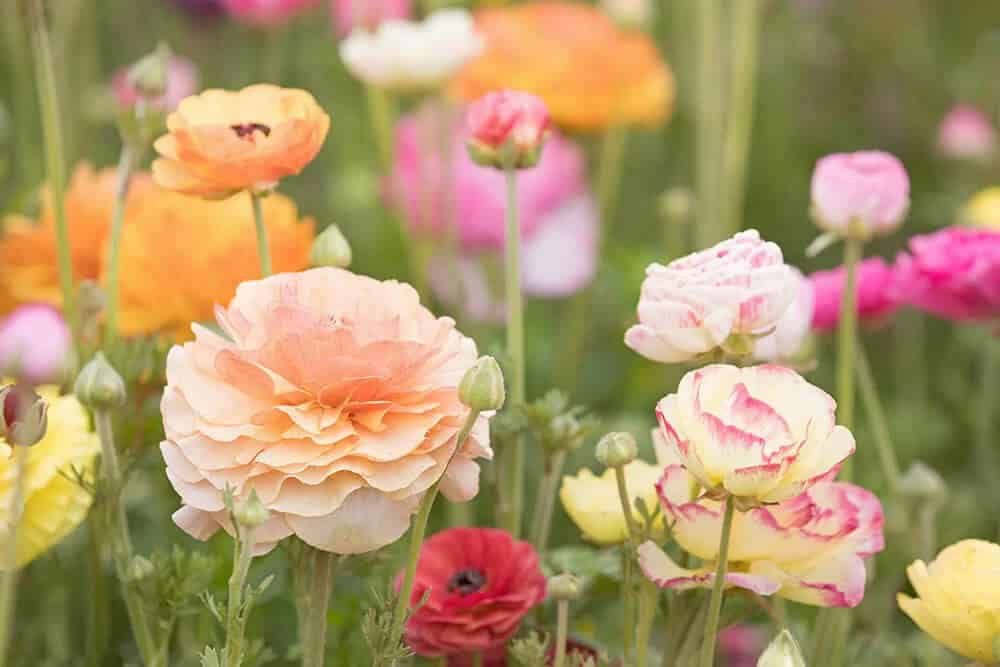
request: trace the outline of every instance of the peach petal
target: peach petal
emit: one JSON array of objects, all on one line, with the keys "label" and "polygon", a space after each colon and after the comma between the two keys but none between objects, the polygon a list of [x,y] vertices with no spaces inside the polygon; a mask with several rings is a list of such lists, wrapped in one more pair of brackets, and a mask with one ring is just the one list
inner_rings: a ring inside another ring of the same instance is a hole
[{"label": "peach petal", "polygon": [[375,491],[363,488],[359,488],[348,496],[338,509],[328,514],[309,517],[288,515],[287,520],[290,526],[299,537],[315,548],[342,554],[359,554],[376,550],[399,539],[409,528],[411,514],[416,511],[417,501],[394,501]]}]

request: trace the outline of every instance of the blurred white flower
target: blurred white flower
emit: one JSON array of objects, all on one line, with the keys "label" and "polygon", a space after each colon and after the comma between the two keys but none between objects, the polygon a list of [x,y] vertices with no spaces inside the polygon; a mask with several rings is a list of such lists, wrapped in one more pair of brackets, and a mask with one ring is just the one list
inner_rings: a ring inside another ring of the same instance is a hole
[{"label": "blurred white flower", "polygon": [[484,46],[484,39],[476,32],[472,17],[465,10],[442,10],[433,13],[423,21],[389,20],[382,23],[374,32],[355,30],[340,45],[340,55],[349,71],[365,83],[382,88],[404,91],[416,91],[433,89],[441,86],[467,62],[480,53]]}]

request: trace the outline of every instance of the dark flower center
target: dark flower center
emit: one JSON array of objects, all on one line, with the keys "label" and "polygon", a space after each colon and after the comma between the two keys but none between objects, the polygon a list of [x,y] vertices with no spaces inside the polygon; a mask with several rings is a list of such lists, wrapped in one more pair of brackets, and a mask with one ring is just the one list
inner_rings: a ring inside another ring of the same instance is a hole
[{"label": "dark flower center", "polygon": [[484,574],[478,570],[474,569],[465,569],[454,574],[449,581],[447,591],[451,593],[457,592],[463,596],[480,591],[486,585],[486,578]]},{"label": "dark flower center", "polygon": [[235,124],[230,126],[239,138],[243,138],[252,137],[255,131],[260,131],[265,137],[269,136],[271,129],[269,126],[258,123],[246,123],[244,124]]}]

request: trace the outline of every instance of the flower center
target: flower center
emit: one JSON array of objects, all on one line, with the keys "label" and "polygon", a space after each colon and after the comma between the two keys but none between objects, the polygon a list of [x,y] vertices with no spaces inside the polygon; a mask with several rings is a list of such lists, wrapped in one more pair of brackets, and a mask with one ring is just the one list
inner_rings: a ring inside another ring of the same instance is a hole
[{"label": "flower center", "polygon": [[454,574],[449,581],[447,589],[449,593],[457,592],[463,596],[480,591],[486,585],[486,578],[484,574],[478,570],[474,569],[465,569]]},{"label": "flower center", "polygon": [[252,139],[254,132],[259,131],[266,137],[269,136],[271,129],[269,126],[259,123],[246,123],[244,124],[235,124],[230,126],[239,138],[248,138]]}]

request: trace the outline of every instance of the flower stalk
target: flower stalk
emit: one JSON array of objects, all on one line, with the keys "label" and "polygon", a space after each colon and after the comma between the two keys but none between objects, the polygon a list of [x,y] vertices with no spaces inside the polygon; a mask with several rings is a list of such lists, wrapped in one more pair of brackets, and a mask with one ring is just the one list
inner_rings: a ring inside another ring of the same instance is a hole
[{"label": "flower stalk", "polygon": [[567,653],[566,648],[568,632],[569,612],[569,599],[561,599],[557,601],[557,622],[555,652],[553,664],[553,667],[564,667]]},{"label": "flower stalk", "polygon": [[566,458],[566,451],[560,450],[554,452],[547,456],[544,474],[541,480],[537,495],[531,534],[531,542],[540,553],[545,551],[551,530],[551,523],[555,501]]},{"label": "flower stalk", "polygon": [[327,615],[336,561],[334,554],[305,545],[302,561],[305,565],[307,579],[301,593],[307,597],[305,608],[305,617],[299,620],[303,623],[302,634],[303,667],[323,667],[325,655],[327,630]]},{"label": "flower stalk", "polygon": [[891,493],[895,494],[898,489],[900,477],[900,470],[897,458],[895,453],[891,434],[869,361],[863,345],[859,342],[857,349],[856,367],[858,383],[862,399],[873,430],[874,438],[881,466]]},{"label": "flower stalk", "polygon": [[[849,430],[854,426],[855,373],[854,367],[857,359],[857,273],[863,250],[862,240],[848,236],[845,240],[844,253],[845,281],[842,296],[838,334],[837,377],[837,402],[839,422]],[[852,475],[852,465],[850,458],[844,462],[841,478],[850,482]]]},{"label": "flower stalk", "polygon": [[[624,469],[624,464],[613,465],[619,498],[622,508],[628,533],[628,538],[622,548],[623,566],[622,596],[624,621],[623,626],[623,653],[626,664],[630,663],[635,632],[636,596],[634,579],[635,551],[639,538],[639,533],[631,509]],[[645,664],[644,660],[637,664]]]},{"label": "flower stalk", "polygon": [[735,504],[733,495],[727,495],[724,504],[724,514],[715,577],[713,583],[701,652],[700,667],[714,667],[714,657],[724,592],[730,536],[734,514]]},{"label": "flower stalk", "polygon": [[115,190],[108,250],[108,269],[106,281],[106,295],[107,301],[105,327],[105,348],[110,349],[118,335],[119,278],[120,256],[120,242],[131,175],[139,160],[139,152],[126,141],[121,152],[116,174]]},{"label": "flower stalk", "polygon": [[17,565],[17,535],[23,510],[24,490],[24,483],[28,454],[28,447],[14,445],[13,450],[13,491],[10,497],[10,505],[8,511],[9,524],[7,528],[7,542],[4,554],[2,578],[0,582],[0,666],[7,665],[7,655],[13,630],[17,583],[19,571]]},{"label": "flower stalk", "polygon": [[722,157],[725,123],[723,103],[724,73],[720,55],[724,53],[722,34],[722,4],[720,0],[699,0],[695,5],[695,33],[697,37],[696,67],[697,79],[696,96],[698,112],[698,121],[696,125],[696,188],[698,212],[695,233],[697,247],[708,247],[725,236],[719,226],[718,205],[721,189],[721,175],[718,162]]},{"label": "flower stalk", "polygon": [[226,626],[226,640],[224,649],[225,667],[241,667],[246,650],[245,629],[247,617],[243,596],[246,589],[246,583],[253,554],[253,526],[238,525],[238,534],[234,542],[234,565],[228,584],[228,590]]},{"label": "flower stalk", "polygon": [[251,192],[251,198],[258,250],[262,277],[269,277],[272,273],[272,266],[267,231],[264,222],[261,200],[262,196],[255,192]]}]

